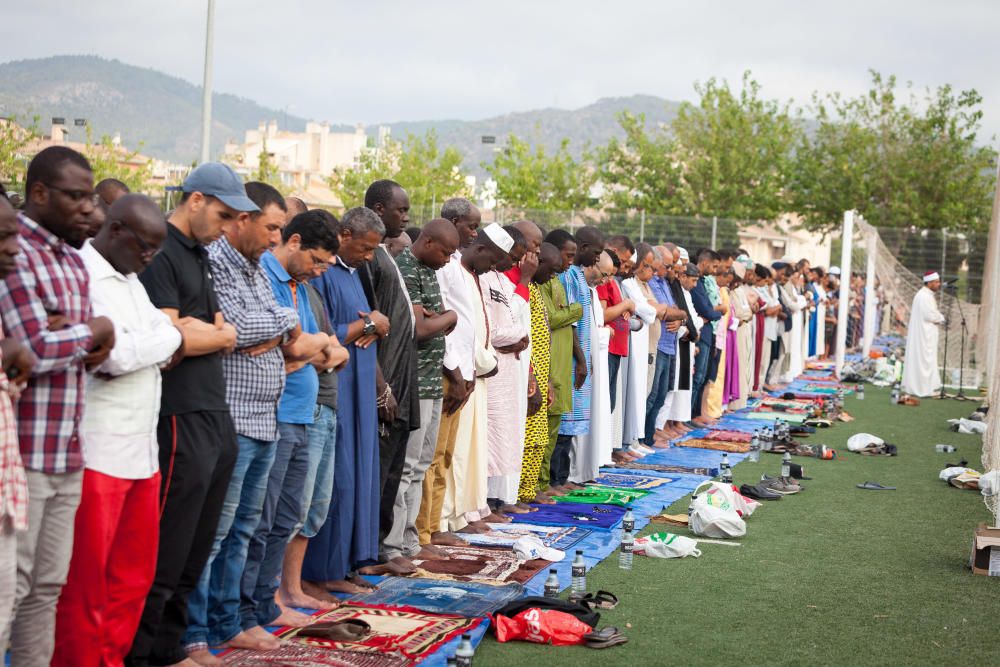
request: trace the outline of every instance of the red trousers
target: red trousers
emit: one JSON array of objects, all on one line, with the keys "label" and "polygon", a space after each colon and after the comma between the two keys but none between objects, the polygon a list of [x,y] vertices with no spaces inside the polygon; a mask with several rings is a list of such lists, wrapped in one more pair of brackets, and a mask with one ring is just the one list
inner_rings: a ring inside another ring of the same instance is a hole
[{"label": "red trousers", "polygon": [[81,500],[75,519],[75,535],[69,573],[57,606],[55,651],[52,666],[108,667],[121,665],[131,646],[155,572],[159,532],[158,510],[160,475],[140,480],[119,479],[88,469],[84,473]]}]

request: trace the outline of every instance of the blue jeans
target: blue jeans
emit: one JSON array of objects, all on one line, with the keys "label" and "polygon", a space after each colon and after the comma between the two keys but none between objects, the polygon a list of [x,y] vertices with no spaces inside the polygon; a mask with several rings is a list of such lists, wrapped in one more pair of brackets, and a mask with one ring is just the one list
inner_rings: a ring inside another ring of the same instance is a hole
[{"label": "blue jeans", "polygon": [[713,347],[713,341],[699,338],[697,345],[698,352],[696,356],[692,384],[692,417],[697,417],[701,415],[702,394],[708,378],[710,359]]},{"label": "blue jeans", "polygon": [[[249,543],[260,520],[266,488],[276,449],[274,442],[258,440],[238,435],[238,454],[221,513],[209,558],[196,587],[188,598],[189,623],[183,640],[184,644],[206,643],[216,645],[227,641],[243,630],[240,618],[240,581],[246,563]],[[170,535],[163,535],[162,539],[170,540]]]},{"label": "blue jeans", "polygon": [[329,406],[317,404],[314,413],[314,422],[307,427],[309,443],[309,465],[304,484],[302,503],[303,511],[301,520],[293,534],[300,534],[307,538],[314,538],[326,521],[333,490],[337,420],[336,411]]},{"label": "blue jeans", "polygon": [[651,390],[647,398],[644,428],[644,444],[652,445],[654,441],[655,431],[657,427],[656,420],[658,414],[672,385],[675,356],[667,354],[661,351],[656,352],[656,362]]},{"label": "blue jeans", "polygon": [[259,523],[250,542],[246,563],[241,582],[240,616],[243,630],[271,624],[281,613],[274,599],[286,547],[301,519],[303,490],[309,466],[309,441],[306,424],[279,423],[279,439],[270,473]]}]

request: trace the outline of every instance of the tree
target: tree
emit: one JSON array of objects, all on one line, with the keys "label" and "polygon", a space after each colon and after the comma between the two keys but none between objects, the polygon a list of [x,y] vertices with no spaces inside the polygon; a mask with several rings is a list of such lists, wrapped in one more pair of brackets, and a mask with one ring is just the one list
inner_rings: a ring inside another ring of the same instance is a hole
[{"label": "tree", "polygon": [[152,175],[152,161],[141,156],[137,150],[129,150],[115,144],[110,136],[104,134],[98,143],[93,143],[92,130],[89,123],[86,127],[86,144],[83,152],[90,163],[95,184],[107,178],[112,178],[121,181],[133,192],[144,192],[148,190],[148,183]]},{"label": "tree", "polygon": [[793,151],[802,134],[801,125],[792,113],[790,104],[762,98],[760,86],[747,70],[743,75],[741,88],[737,93],[731,90],[728,83],[713,78],[694,86],[700,97],[698,104],[683,103],[669,128],[676,147],[675,158],[682,172],[683,186],[679,191],[683,207],[689,214],[746,219],[773,219],[789,210],[788,186],[793,166]]},{"label": "tree", "polygon": [[30,125],[26,126],[19,125],[16,118],[0,119],[0,180],[9,191],[23,191],[27,167],[31,156],[25,152],[26,147],[40,136],[37,124],[39,118],[35,115]]},{"label": "tree", "polygon": [[336,168],[328,180],[329,185],[347,208],[363,205],[365,191],[372,182],[381,179],[391,179],[403,186],[410,197],[411,213],[429,211],[431,217],[438,215],[431,204],[439,205],[449,198],[462,196],[469,197],[472,193],[461,166],[463,155],[453,147],[440,148],[436,132],[432,131],[422,136],[408,134],[402,142],[388,139],[381,148],[363,150],[357,165],[350,167]]},{"label": "tree", "polygon": [[498,203],[522,211],[569,211],[584,208],[590,204],[590,189],[595,180],[595,173],[584,162],[575,160],[569,152],[569,139],[563,139],[555,152],[549,155],[541,143],[534,148],[511,133],[503,149],[496,154],[493,164],[482,163],[483,167],[496,182],[496,194]]},{"label": "tree", "polygon": [[858,98],[844,98],[837,94],[814,95],[812,109],[818,122],[814,135],[801,138],[797,151],[793,190],[796,208],[810,229],[829,230],[839,226],[844,210],[858,210],[872,225],[885,227],[946,228],[954,230],[984,230],[988,225],[993,192],[993,167],[997,154],[991,149],[977,144],[982,98],[974,89],[957,93],[947,84],[918,98],[907,83],[908,97],[899,96],[895,77],[871,71],[872,89]]},{"label": "tree", "polygon": [[267,145],[265,140],[258,158],[258,168],[253,172],[251,180],[266,183],[274,187],[286,197],[292,190],[282,182],[278,166],[273,160],[273,154],[267,151]]}]

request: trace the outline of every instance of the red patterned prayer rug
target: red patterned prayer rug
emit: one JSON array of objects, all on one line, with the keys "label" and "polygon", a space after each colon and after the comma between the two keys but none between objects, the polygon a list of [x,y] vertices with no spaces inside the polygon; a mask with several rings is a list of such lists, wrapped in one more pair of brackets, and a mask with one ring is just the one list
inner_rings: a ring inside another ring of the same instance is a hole
[{"label": "red patterned prayer rug", "polygon": [[454,579],[460,581],[475,581],[498,584],[508,582],[525,583],[552,562],[538,559],[521,562],[511,548],[493,548],[477,546],[438,546],[449,554],[447,559],[435,560],[413,561],[419,567],[418,576],[429,578]]},{"label": "red patterned prayer rug", "polygon": [[325,640],[311,637],[297,637],[298,628],[281,627],[275,634],[286,642],[286,647],[304,647],[297,651],[288,649],[289,656],[283,658],[274,651],[233,650],[221,655],[226,665],[245,667],[252,665],[344,665],[352,667],[366,667],[370,665],[408,665],[417,663],[444,644],[463,633],[469,632],[483,622],[484,618],[467,618],[459,616],[426,613],[412,607],[398,606],[368,605],[347,602],[335,610],[317,612],[313,616],[317,622],[333,622],[357,619],[370,624],[372,632],[359,642]]}]

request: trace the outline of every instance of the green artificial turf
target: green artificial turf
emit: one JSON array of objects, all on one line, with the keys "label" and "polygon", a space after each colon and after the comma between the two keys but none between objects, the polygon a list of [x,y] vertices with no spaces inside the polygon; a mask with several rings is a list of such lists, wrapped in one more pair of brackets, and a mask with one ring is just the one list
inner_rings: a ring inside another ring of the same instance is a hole
[{"label": "green artificial turf", "polygon": [[[629,638],[628,644],[604,650],[543,646],[521,642],[498,644],[490,632],[476,653],[476,665],[560,665],[773,664],[996,664],[1000,659],[995,643],[1000,620],[1000,579],[973,575],[967,568],[973,529],[990,518],[978,492],[953,488],[936,477],[944,463],[968,459],[970,467],[980,469],[980,436],[951,433],[945,419],[968,415],[978,403],[926,400],[918,407],[892,406],[887,391],[869,387],[865,402],[849,396],[845,407],[857,420],[820,431],[806,441],[836,447],[839,457],[831,462],[795,457],[813,479],[800,494],[764,504],[750,519],[741,547],[702,544],[703,557],[667,560],[636,556],[633,571],[619,570],[616,553],[588,573],[588,590],[610,590],[621,598],[617,610],[602,612],[601,625],[617,625]],[[863,457],[846,451],[846,438],[857,432],[871,432],[900,447],[898,458]],[[744,462],[734,468],[736,484],[758,480],[761,473],[779,474],[780,457],[763,453],[759,463]],[[869,480],[898,487],[897,491],[867,491],[854,486]],[[933,450],[936,443],[956,444],[958,452],[940,455]],[[669,507],[670,513],[686,513],[689,496]],[[642,533],[671,528],[650,525]]]}]

